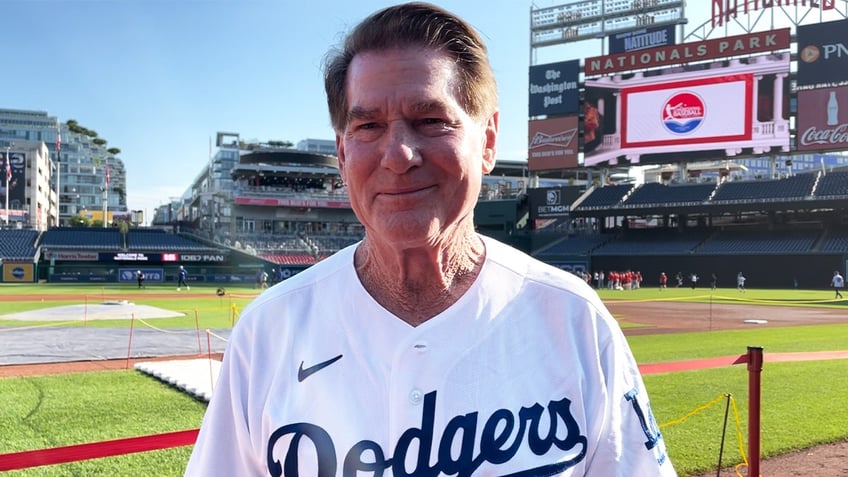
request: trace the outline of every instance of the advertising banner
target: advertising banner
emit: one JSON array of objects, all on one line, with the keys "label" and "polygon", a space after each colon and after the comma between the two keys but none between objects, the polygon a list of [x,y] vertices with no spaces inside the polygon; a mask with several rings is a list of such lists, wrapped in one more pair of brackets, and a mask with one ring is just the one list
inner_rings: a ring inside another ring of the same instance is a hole
[{"label": "advertising banner", "polygon": [[155,253],[144,253],[122,252],[113,253],[105,252],[98,253],[99,262],[118,262],[141,263],[161,263],[161,254]]},{"label": "advertising banner", "polygon": [[564,116],[529,122],[528,127],[529,134],[528,163],[528,169],[532,171],[573,168],[578,167],[578,116]]},{"label": "advertising banner", "polygon": [[74,251],[55,251],[51,250],[45,255],[56,261],[98,261],[99,257],[98,252]]},{"label": "advertising banner", "polygon": [[[0,208],[5,209],[5,204],[6,192],[8,188],[9,206],[10,211],[19,211],[26,208],[26,181],[25,177],[26,163],[26,158],[25,153],[10,151],[8,158],[4,149],[2,155],[2,164],[0,164],[0,185]],[[21,217],[21,214],[14,214],[10,212],[10,217]]]},{"label": "advertising banner", "polygon": [[797,96],[798,111],[797,116],[797,150],[804,151],[843,150],[848,148],[848,85],[843,87],[798,91]]},{"label": "advertising banner", "polygon": [[32,263],[16,263],[5,260],[2,266],[3,270],[3,282],[7,283],[11,282],[24,283],[30,283],[35,281],[34,266]]},{"label": "advertising banner", "polygon": [[675,44],[675,25],[668,25],[662,27],[646,28],[619,33],[608,36],[608,50],[609,54],[618,54],[658,47],[666,46]]},{"label": "advertising banner", "polygon": [[583,71],[588,76],[606,75],[619,72],[668,66],[736,56],[770,52],[788,49],[790,45],[790,28],[759,32],[716,39],[694,42],[609,55],[586,58]]},{"label": "advertising banner", "polygon": [[579,104],[578,86],[579,72],[579,60],[573,60],[562,62],[529,67],[529,117],[546,116],[556,116],[577,113]]},{"label": "advertising banner", "polygon": [[798,26],[797,31],[798,58],[797,65],[797,84],[799,89],[835,86],[842,82],[848,81],[848,26],[848,20],[837,21]]},{"label": "advertising banner", "polygon": [[661,146],[677,144],[692,144],[750,140],[752,129],[752,94],[753,76],[749,74],[731,78],[715,77],[675,83],[659,84],[623,90],[622,114],[624,118],[622,126],[622,147]]},{"label": "advertising banner", "polygon": [[529,201],[530,205],[530,219],[534,220],[542,218],[560,218],[569,216],[570,206],[564,199],[569,196],[560,188],[554,187],[548,188],[532,188],[528,190]]},{"label": "advertising banner", "polygon": [[693,160],[708,156],[713,159],[744,154],[759,154],[790,151],[789,90],[789,53],[781,53],[736,60],[686,66],[653,74],[613,80],[603,78],[586,80],[583,128],[583,166],[592,166],[604,163],[615,164],[623,158],[633,163],[655,164]]},{"label": "advertising banner", "polygon": [[350,201],[335,200],[315,199],[283,198],[270,198],[248,197],[243,196],[234,198],[234,204],[239,205],[279,207],[316,208],[350,209]]},{"label": "advertising banner", "polygon": [[119,282],[125,283],[128,282],[137,283],[137,278],[136,274],[139,269],[144,277],[144,283],[153,282],[159,283],[164,282],[164,270],[160,268],[150,269],[152,268],[131,269],[121,268],[119,271]]}]

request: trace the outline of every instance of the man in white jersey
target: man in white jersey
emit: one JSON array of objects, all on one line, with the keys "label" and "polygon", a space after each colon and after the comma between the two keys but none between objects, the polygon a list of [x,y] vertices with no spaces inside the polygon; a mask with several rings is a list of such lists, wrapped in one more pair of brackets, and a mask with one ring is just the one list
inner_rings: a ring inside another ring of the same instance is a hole
[{"label": "man in white jersey", "polygon": [[361,21],[326,62],[325,82],[332,125],[335,131],[340,171],[348,189],[353,210],[366,229],[365,239],[266,291],[244,310],[231,336],[217,384],[185,474],[191,476],[568,476],[675,476],[634,359],[618,326],[590,286],[575,277],[474,231],[473,212],[484,175],[494,168],[498,127],[497,88],[482,39],[466,22],[434,5],[415,3],[386,8]]},{"label": "man in white jersey", "polygon": [[844,279],[842,275],[841,275],[839,271],[834,271],[831,283],[832,286],[835,291],[835,298],[839,298],[839,299],[843,298],[842,293],[841,295],[841,290],[844,286]]}]

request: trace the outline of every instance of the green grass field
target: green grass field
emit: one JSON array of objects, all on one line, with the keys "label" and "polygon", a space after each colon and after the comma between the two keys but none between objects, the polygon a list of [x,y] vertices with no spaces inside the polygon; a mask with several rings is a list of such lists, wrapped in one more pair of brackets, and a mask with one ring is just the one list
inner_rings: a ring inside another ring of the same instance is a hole
[{"label": "green grass field", "polygon": [[[199,426],[205,405],[153,379],[131,370],[51,376],[0,379],[0,453],[189,429]],[[742,452],[747,452],[747,370],[742,366],[644,376],[654,411],[663,431],[671,459],[681,476],[715,469],[728,395],[732,397],[722,463],[728,466],[742,461]],[[762,454],[766,457],[822,443],[848,438],[848,413],[844,413],[844,397],[848,392],[845,360],[766,364],[763,371]],[[762,346],[766,352],[848,350],[848,324],[771,328],[629,337],[636,360],[643,363],[744,354],[748,345]],[[171,287],[152,287],[139,291],[133,286],[102,287],[73,285],[0,286],[0,295],[74,294],[93,303],[139,293],[152,295],[150,299],[134,298],[133,302],[184,312],[186,318],[156,319],[157,327],[193,328],[195,311],[203,328],[230,327],[233,304],[240,311],[257,292],[251,289],[228,289],[228,297],[216,297],[214,287],[192,287],[192,295],[177,294]],[[181,448],[9,472],[8,476],[37,476],[96,475],[127,476],[144,475],[181,476],[191,448]],[[715,290],[670,289],[663,292],[646,288],[630,292],[600,291],[604,300],[705,300],[802,306],[846,307],[844,302],[832,302],[828,290],[750,290],[741,298],[735,289]],[[68,302],[38,301],[3,302],[3,313],[36,309]],[[0,340],[4,328],[46,325],[42,323],[0,320]],[[88,322],[86,326],[129,326],[128,319],[103,322]],[[163,293],[174,294],[173,298],[160,298]]]}]

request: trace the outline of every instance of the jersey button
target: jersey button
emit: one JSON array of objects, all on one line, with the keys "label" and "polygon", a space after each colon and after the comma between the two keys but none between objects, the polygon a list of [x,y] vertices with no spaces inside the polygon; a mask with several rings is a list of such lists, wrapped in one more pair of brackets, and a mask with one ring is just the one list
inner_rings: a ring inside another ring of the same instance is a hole
[{"label": "jersey button", "polygon": [[423,399],[423,393],[421,390],[417,389],[413,389],[410,393],[409,395],[409,399],[411,403],[416,405],[421,403]]}]

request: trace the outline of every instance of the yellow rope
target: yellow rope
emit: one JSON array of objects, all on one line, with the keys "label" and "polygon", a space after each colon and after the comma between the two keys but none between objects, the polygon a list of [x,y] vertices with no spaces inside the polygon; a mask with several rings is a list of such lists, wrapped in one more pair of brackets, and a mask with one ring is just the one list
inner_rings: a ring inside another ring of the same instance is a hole
[{"label": "yellow rope", "polygon": [[726,398],[727,394],[721,394],[713,400],[706,404],[695,409],[686,415],[680,418],[660,425],[660,429],[681,423],[691,417],[699,413],[704,411]]},{"label": "yellow rope", "polygon": [[195,333],[195,330],[189,331],[171,331],[160,328],[153,325],[139,318],[134,319],[139,322],[152,329],[165,333],[178,334],[182,334]]},{"label": "yellow rope", "polygon": [[737,442],[742,460],[742,463],[736,465],[734,469],[739,477],[745,477],[740,472],[741,467],[748,467],[748,462],[744,447],[744,438],[741,425],[741,419],[740,419],[736,401],[731,394],[721,394],[713,400],[708,403],[697,408],[680,418],[660,425],[660,429],[681,423],[693,416],[708,409],[717,404],[726,398],[729,398],[732,405],[735,421]]},{"label": "yellow rope", "polygon": [[217,338],[225,342],[229,341],[225,338],[216,334],[208,329],[206,329],[206,332],[207,334]]},{"label": "yellow rope", "polygon": [[57,322],[46,323],[46,324],[25,326],[21,327],[8,328],[4,328],[0,329],[0,332],[6,332],[33,329],[51,327],[55,327],[67,325],[72,324],[82,324],[82,322],[78,320],[73,321]]},{"label": "yellow rope", "polygon": [[743,434],[741,426],[741,419],[740,421],[738,410],[735,399],[731,398],[731,402],[733,406],[733,410],[736,423],[737,439],[739,447],[740,454],[742,458],[742,463],[738,464],[734,469],[739,477],[744,477],[740,472],[739,468],[744,467],[748,468],[748,461],[745,452],[743,442]]}]

